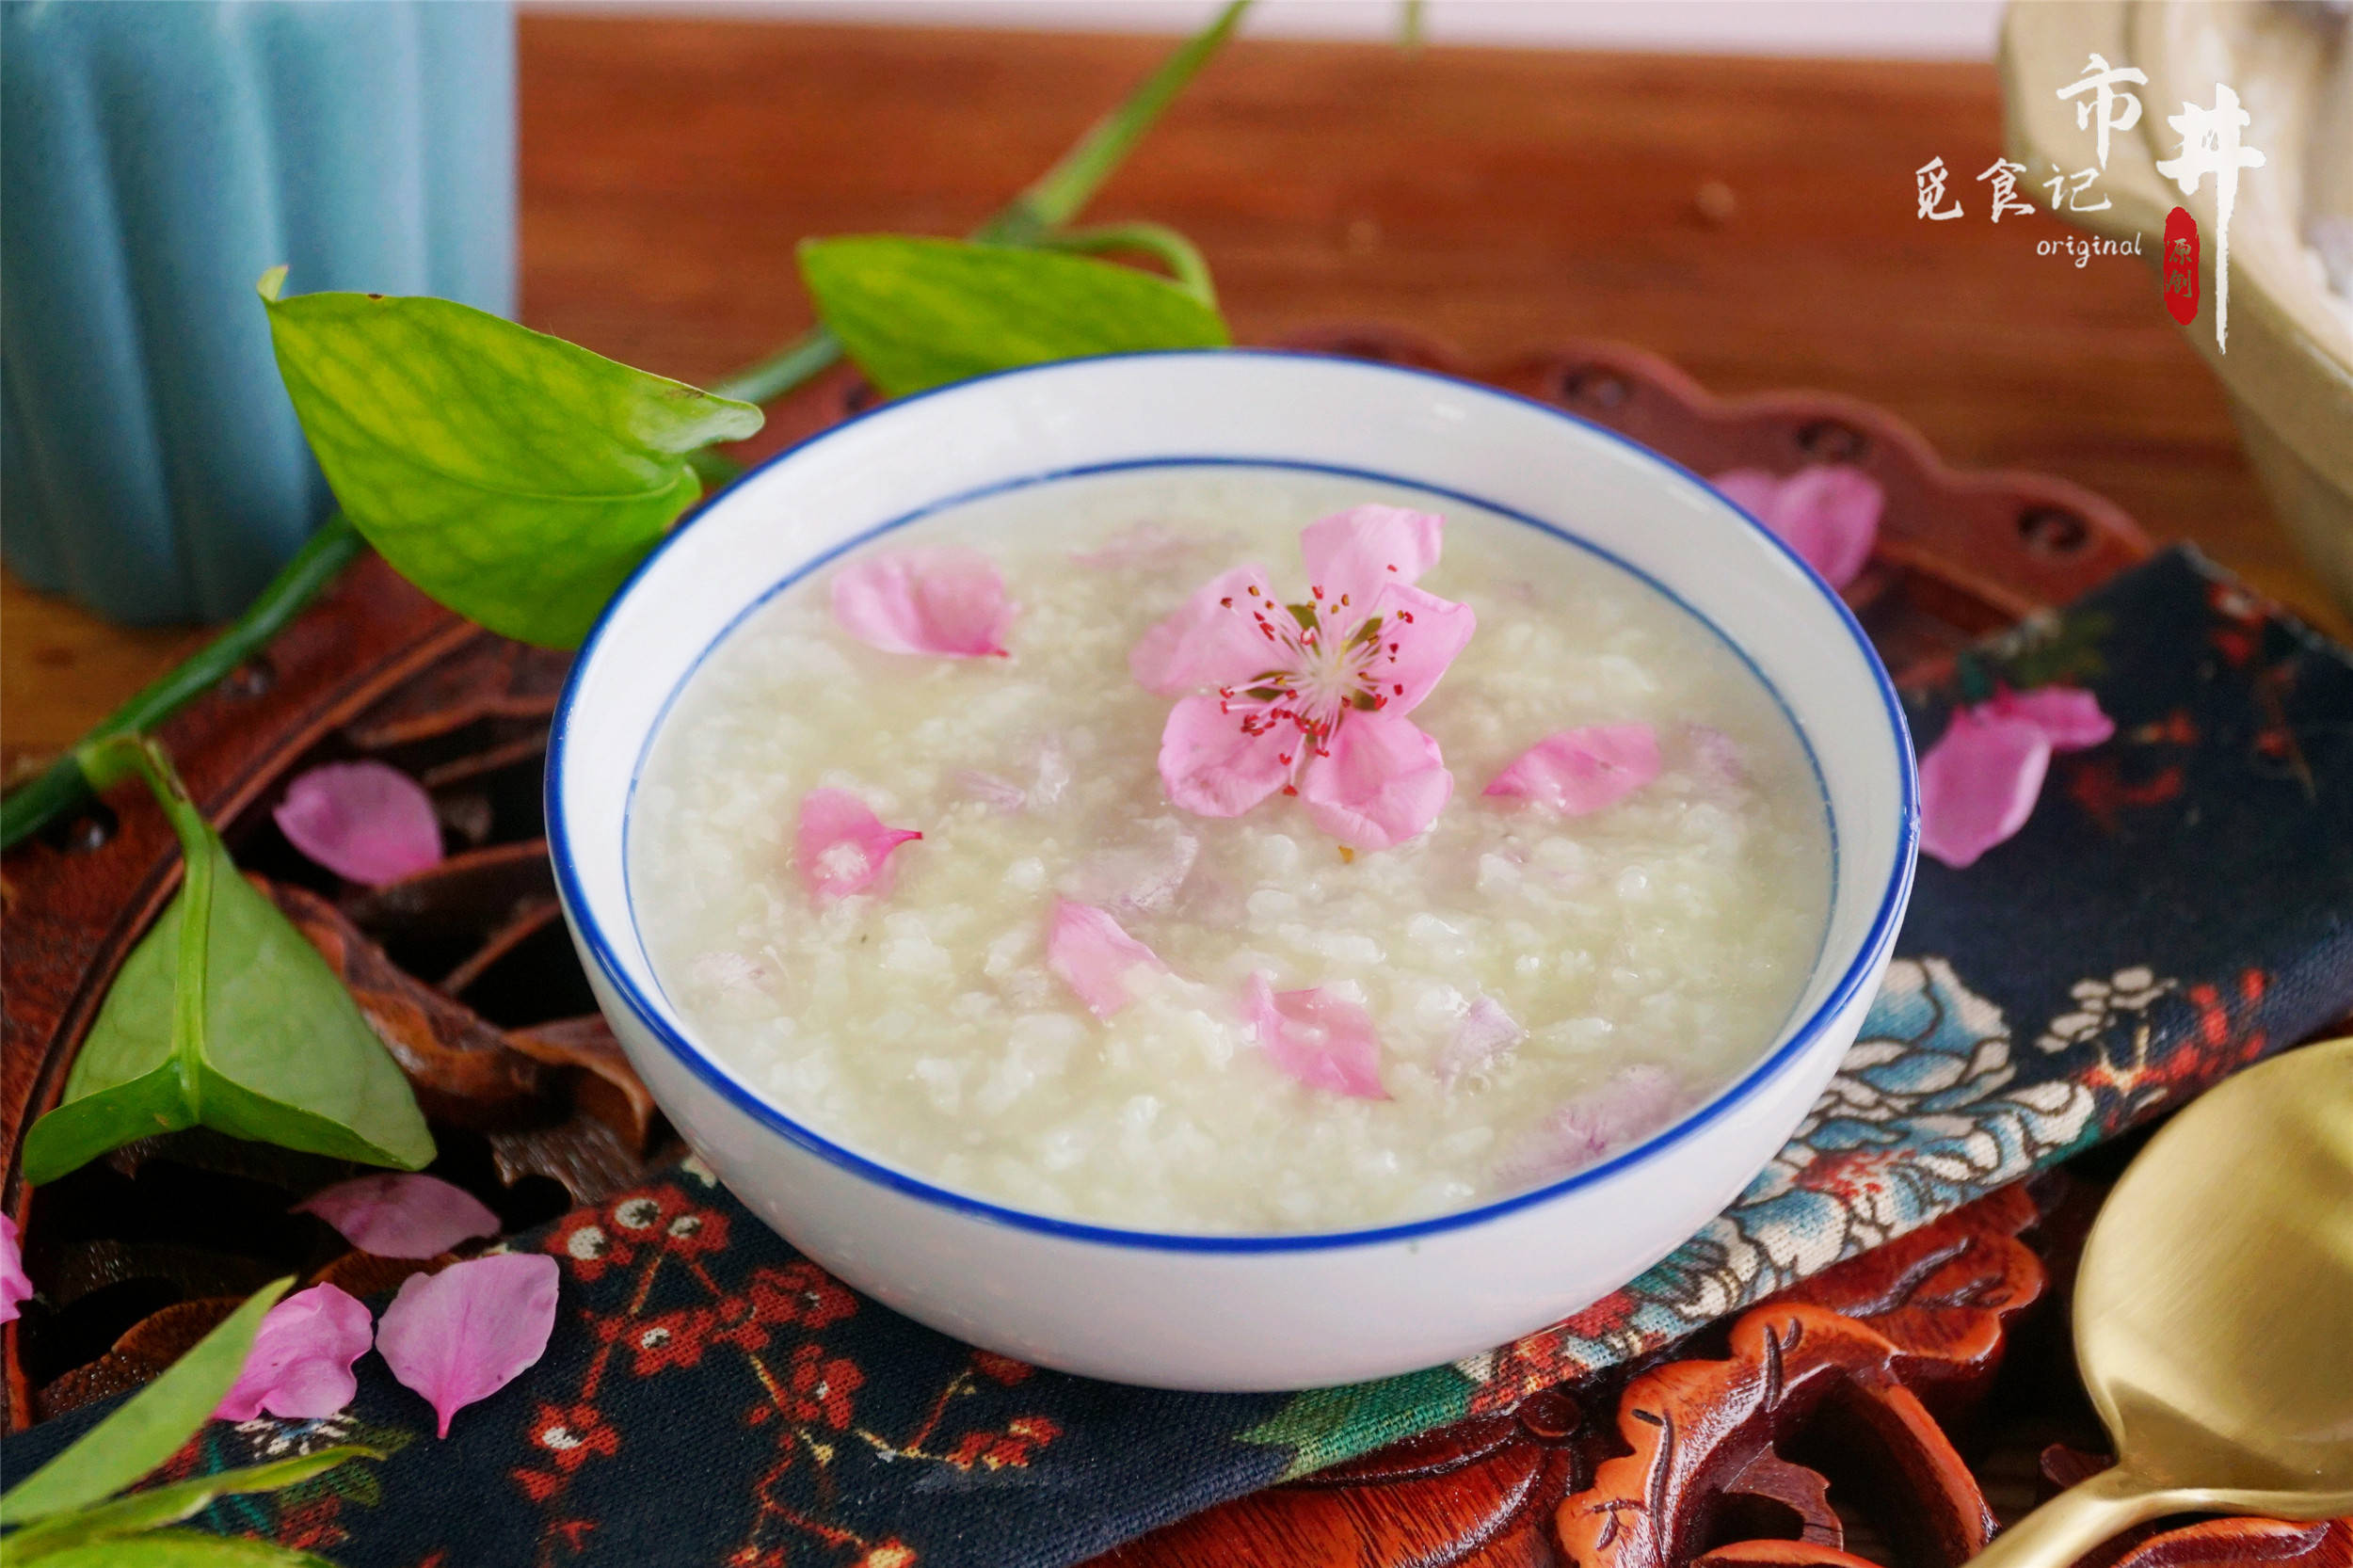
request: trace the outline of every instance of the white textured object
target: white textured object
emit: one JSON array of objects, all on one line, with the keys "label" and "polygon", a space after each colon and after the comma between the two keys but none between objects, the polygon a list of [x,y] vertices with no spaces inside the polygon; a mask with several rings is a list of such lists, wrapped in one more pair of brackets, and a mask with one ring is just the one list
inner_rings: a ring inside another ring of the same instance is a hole
[{"label": "white textured object", "polygon": [[[1476,1352],[1561,1318],[1623,1284],[1722,1208],[1786,1139],[1853,1038],[1883,970],[1909,890],[1917,821],[1912,756],[1892,690],[1858,628],[1820,581],[1708,487],[1620,438],[1524,399],[1423,373],[1306,356],[1229,351],[1107,359],[1034,368],[896,403],[808,443],[748,476],[672,536],[617,599],[580,656],[552,739],[548,815],[560,890],[599,1000],[655,1096],[733,1191],[805,1252],[885,1304],[984,1347],[1075,1372],[1172,1387],[1258,1389],[1336,1384],[1408,1370]],[[827,1143],[728,1071],[663,996],[629,901],[625,827],[649,737],[696,661],[770,588],[891,520],[1018,478],[1176,456],[1331,465],[1467,496],[1574,534],[1666,587],[1745,652],[1785,704],[1817,758],[1837,841],[1828,937],[1785,1035],[1737,1080],[1658,1135],[1561,1181],[1461,1212],[1375,1230],[1299,1236],[1183,1236],[1112,1229],[1017,1212],[944,1190]]]}]

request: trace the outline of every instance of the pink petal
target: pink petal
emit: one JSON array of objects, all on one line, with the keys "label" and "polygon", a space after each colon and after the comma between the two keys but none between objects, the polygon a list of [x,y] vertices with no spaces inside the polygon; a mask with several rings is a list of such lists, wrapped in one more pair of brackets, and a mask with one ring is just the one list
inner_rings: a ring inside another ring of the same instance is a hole
[{"label": "pink petal", "polygon": [[360,1251],[386,1257],[424,1258],[435,1256],[469,1239],[497,1235],[502,1227],[497,1215],[471,1194],[450,1183],[426,1175],[384,1173],[362,1176],[327,1188],[295,1208],[324,1219]]},{"label": "pink petal", "polygon": [[1413,584],[1439,560],[1443,542],[1444,518],[1394,506],[1368,504],[1324,518],[1304,529],[1301,536],[1302,553],[1311,586],[1321,589],[1327,602],[1337,603],[1346,595],[1354,606],[1369,604],[1384,587]]},{"label": "pink petal", "polygon": [[884,651],[953,657],[1004,656],[1003,641],[1016,616],[996,566],[981,552],[955,545],[891,551],[868,556],[844,568],[831,582],[831,601],[836,621],[847,633]]},{"label": "pink petal", "polygon": [[1172,804],[1204,816],[1230,817],[1241,814],[1286,785],[1291,770],[1282,758],[1299,743],[1298,731],[1287,728],[1256,736],[1243,735],[1236,718],[1222,712],[1219,697],[1205,695],[1183,697],[1174,705],[1165,725],[1158,760],[1163,787]]},{"label": "pink petal", "polygon": [[921,839],[920,831],[886,827],[856,796],[839,789],[819,789],[803,797],[795,838],[795,860],[811,898],[824,902],[860,892],[884,880],[890,854],[902,843]]},{"label": "pink petal", "polygon": [[2093,692],[2077,688],[2050,686],[2025,693],[2001,692],[1985,708],[1990,716],[2025,721],[2042,730],[2055,751],[2079,750],[2105,743],[2116,732],[2113,721],[2103,712]]},{"label": "pink petal", "polygon": [[1111,537],[1095,551],[1073,552],[1070,558],[1077,565],[1096,570],[1121,570],[1170,562],[1191,554],[1199,547],[1195,540],[1174,533],[1156,522],[1146,521],[1132,525]]},{"label": "pink petal", "polygon": [[383,763],[370,760],[317,766],[295,777],[272,815],[287,840],[307,857],[349,880],[378,887],[436,866],[443,859],[441,838],[429,794],[410,777]]},{"label": "pink petal", "polygon": [[1597,812],[1635,792],[1657,776],[1662,764],[1655,731],[1645,723],[1586,727],[1553,734],[1536,744],[1503,770],[1485,787],[1484,795],[1523,799],[1570,817]]},{"label": "pink petal", "polygon": [[1850,465],[1812,465],[1784,478],[1755,470],[1734,471],[1715,477],[1714,486],[1776,534],[1834,587],[1844,588],[1859,575],[1874,546],[1885,494],[1875,479]]},{"label": "pink petal", "polygon": [[1441,1078],[1449,1082],[1464,1075],[1486,1068],[1527,1035],[1528,1032],[1494,999],[1482,996],[1471,1005],[1437,1063]]},{"label": "pink petal", "polygon": [[455,1412],[493,1393],[541,1358],[554,1323],[559,1271],[554,1257],[507,1253],[459,1262],[435,1274],[410,1274],[382,1315],[376,1344],[397,1381],[430,1401],[439,1418],[438,1434],[445,1438]]},{"label": "pink petal", "polygon": [[1363,850],[1385,849],[1420,835],[1432,825],[1452,794],[1453,783],[1436,741],[1405,718],[1388,712],[1352,712],[1335,732],[1324,752],[1310,760],[1300,779],[1299,793],[1317,827],[1346,844]]},{"label": "pink petal", "polygon": [[1081,902],[1104,906],[1116,915],[1154,914],[1171,906],[1199,856],[1199,840],[1187,833],[1167,834],[1150,844],[1104,851],[1088,856],[1076,870],[1068,887]]},{"label": "pink petal", "polygon": [[1680,1108],[1684,1097],[1674,1077],[1656,1064],[1637,1064],[1622,1068],[1601,1087],[1568,1102],[1518,1140],[1497,1169],[1500,1178],[1515,1183],[1556,1178],[1590,1165],[1669,1123]]},{"label": "pink petal", "polygon": [[1220,574],[1192,595],[1182,605],[1148,629],[1129,651],[1129,669],[1135,680],[1159,696],[1174,696],[1201,688],[1240,683],[1267,669],[1272,662],[1288,656],[1258,621],[1261,615],[1288,615],[1275,601],[1263,568],[1246,564]]},{"label": "pink petal", "polygon": [[238,1377],[213,1414],[216,1419],[247,1421],[264,1410],[287,1419],[322,1419],[342,1411],[357,1395],[357,1380],[350,1368],[371,1347],[372,1324],[367,1307],[333,1284],[322,1284],[283,1298],[265,1314]]},{"label": "pink petal", "polygon": [[23,1267],[18,1230],[13,1220],[5,1215],[0,1215],[0,1323],[15,1320],[19,1316],[19,1304],[36,1293]]},{"label": "pink petal", "polygon": [[1132,1000],[1129,985],[1131,971],[1140,967],[1165,973],[1166,967],[1148,947],[1130,936],[1109,913],[1090,905],[1056,898],[1047,943],[1047,965],[1063,979],[1098,1018],[1108,1019]]},{"label": "pink petal", "polygon": [[1254,972],[1244,986],[1244,1007],[1261,1048],[1278,1069],[1303,1084],[1364,1098],[1389,1099],[1379,1077],[1379,1042],[1370,1016],[1360,1006],[1317,988],[1274,993],[1263,972]]},{"label": "pink petal", "polygon": [[1020,812],[1026,804],[1028,792],[1023,787],[994,774],[972,770],[958,770],[950,780],[960,795],[981,802],[1000,813],[1009,815]]},{"label": "pink petal", "polygon": [[1409,585],[1396,584],[1373,596],[1373,609],[1383,617],[1379,636],[1385,651],[1370,667],[1379,681],[1378,695],[1388,700],[1382,712],[1400,715],[1411,712],[1427,696],[1476,631],[1476,614],[1469,606],[1449,601]]},{"label": "pink petal", "polygon": [[2033,813],[2053,751],[2052,741],[2040,726],[2025,719],[1992,716],[1988,705],[1957,711],[1942,736],[1919,763],[1921,851],[1958,870],[1973,864],[1985,851],[2015,835]]}]

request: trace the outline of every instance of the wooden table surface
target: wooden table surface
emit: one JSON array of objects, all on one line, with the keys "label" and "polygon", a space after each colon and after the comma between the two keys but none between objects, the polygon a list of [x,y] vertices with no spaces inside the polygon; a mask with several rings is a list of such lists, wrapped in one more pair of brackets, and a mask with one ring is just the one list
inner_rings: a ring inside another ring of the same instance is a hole
[{"label": "wooden table surface", "polygon": [[[1990,66],[1521,52],[1242,40],[1216,60],[1094,206],[1094,218],[1147,216],[1179,226],[1203,247],[1240,339],[1264,340],[1313,324],[1377,320],[1427,329],[1487,362],[1577,335],[1625,339],[1665,354],[1720,392],[1808,386],[1867,398],[1913,421],[1955,465],[2038,468],[2106,493],[2160,539],[2188,538],[2341,634],[2347,632],[2272,521],[2237,447],[2220,393],[2163,312],[2154,279],[2137,260],[2038,256],[2036,243],[2070,232],[2047,215],[1987,221],[1983,170],[1998,152],[1998,90]],[[531,14],[520,22],[523,318],[634,364],[692,380],[712,378],[790,337],[810,320],[791,257],[801,236],[859,231],[963,232],[1032,176],[1147,71],[1170,44],[1145,39]],[[9,581],[0,600],[0,744],[13,766],[62,744],[202,634],[113,630]],[[1968,213],[1957,222],[1918,220],[1913,170],[1941,155]]]}]

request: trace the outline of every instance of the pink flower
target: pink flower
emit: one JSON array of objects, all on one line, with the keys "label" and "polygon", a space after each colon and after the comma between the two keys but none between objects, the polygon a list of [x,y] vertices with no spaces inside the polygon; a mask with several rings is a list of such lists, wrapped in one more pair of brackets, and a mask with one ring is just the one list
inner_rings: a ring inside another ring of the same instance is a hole
[{"label": "pink flower", "polygon": [[1439,1060],[1439,1074],[1449,1083],[1466,1074],[1481,1070],[1502,1057],[1529,1032],[1499,1003],[1482,995],[1467,1011]]},{"label": "pink flower", "polygon": [[1639,1064],[1623,1067],[1605,1084],[1564,1104],[1517,1141],[1497,1170],[1503,1179],[1517,1183],[1556,1178],[1590,1165],[1667,1124],[1681,1107],[1683,1095],[1673,1075],[1656,1064]]},{"label": "pink flower", "polygon": [[430,796],[413,779],[384,763],[371,760],[317,766],[295,777],[272,816],[290,843],[312,860],[351,881],[378,887],[436,866],[444,858],[440,835]]},{"label": "pink flower", "polygon": [[1323,519],[1303,531],[1300,543],[1311,587],[1305,601],[1278,603],[1260,566],[1243,566],[1222,573],[1144,634],[1129,654],[1131,673],[1153,693],[1178,697],[1164,728],[1158,764],[1169,798],[1182,808],[1214,818],[1239,815],[1278,792],[1301,797],[1317,826],[1356,848],[1386,848],[1426,831],[1452,793],[1438,744],[1406,717],[1430,693],[1475,630],[1475,613],[1412,585],[1439,558],[1443,519],[1400,508],[1368,505]]},{"label": "pink flower", "polygon": [[1736,470],[1714,477],[1713,485],[1791,547],[1834,588],[1844,588],[1859,575],[1872,552],[1884,502],[1882,487],[1857,468],[1836,464],[1807,467],[1783,478],[1760,470]]},{"label": "pink flower", "polygon": [[216,1419],[247,1421],[264,1410],[287,1419],[323,1419],[345,1408],[357,1394],[357,1381],[350,1367],[371,1348],[372,1322],[366,1306],[333,1284],[321,1284],[280,1300],[264,1316],[238,1377],[213,1413]]},{"label": "pink flower", "polygon": [[860,892],[884,881],[890,854],[900,844],[923,838],[920,831],[887,827],[853,794],[838,789],[819,789],[803,797],[795,838],[795,860],[811,897],[821,903]]},{"label": "pink flower", "polygon": [[19,1304],[34,1295],[34,1289],[23,1267],[18,1230],[13,1219],[0,1214],[0,1323],[15,1320],[19,1316]]},{"label": "pink flower", "polygon": [[831,604],[837,623],[856,639],[885,651],[951,657],[1006,656],[1003,642],[1016,614],[996,567],[981,552],[959,545],[893,551],[866,556],[844,568],[831,582]]},{"label": "pink flower", "polygon": [[1372,1020],[1363,1007],[1317,988],[1274,993],[1264,972],[1253,973],[1244,988],[1244,1007],[1259,1045],[1277,1068],[1303,1084],[1364,1098],[1389,1099],[1379,1077],[1379,1043]]},{"label": "pink flower", "polygon": [[1108,1019],[1130,1002],[1131,972],[1140,968],[1165,972],[1166,967],[1148,947],[1130,936],[1109,913],[1090,905],[1056,898],[1047,942],[1047,962],[1053,972],[1063,979],[1098,1018]]},{"label": "pink flower", "polygon": [[1567,816],[1582,816],[1604,809],[1653,780],[1661,770],[1660,751],[1654,732],[1649,725],[1632,723],[1587,727],[1556,733],[1537,743],[1499,773],[1482,792],[1487,796],[1521,799]]},{"label": "pink flower", "polygon": [[376,1343],[397,1381],[430,1401],[438,1416],[438,1436],[446,1437],[453,1414],[500,1389],[542,1356],[554,1323],[559,1274],[555,1258],[542,1255],[500,1254],[457,1263],[437,1273],[409,1275],[382,1314]]},{"label": "pink flower", "polygon": [[328,1222],[356,1248],[381,1257],[427,1258],[447,1251],[467,1239],[497,1235],[502,1227],[498,1216],[466,1191],[428,1175],[381,1173],[363,1176],[324,1189],[295,1208],[296,1211],[312,1213]]},{"label": "pink flower", "polygon": [[1958,870],[1971,865],[1989,849],[2014,836],[2033,814],[2053,753],[2096,745],[2112,736],[2115,727],[2088,690],[2048,686],[2024,694],[2001,693],[1990,701],[1956,711],[1942,736],[1920,761],[1920,844],[1923,852]]}]

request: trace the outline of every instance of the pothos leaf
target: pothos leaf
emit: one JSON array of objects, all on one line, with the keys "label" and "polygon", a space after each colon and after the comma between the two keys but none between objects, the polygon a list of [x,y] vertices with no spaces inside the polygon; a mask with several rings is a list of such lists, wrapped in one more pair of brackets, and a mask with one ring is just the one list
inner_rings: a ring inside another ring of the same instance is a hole
[{"label": "pothos leaf", "polygon": [[28,1562],[91,1543],[145,1532],[192,1517],[220,1496],[276,1491],[294,1486],[354,1459],[383,1459],[382,1450],[346,1444],[269,1463],[216,1472],[128,1495],[46,1519],[6,1537],[9,1561]]},{"label": "pothos leaf", "polygon": [[0,1496],[0,1523],[17,1526],[94,1504],[131,1484],[171,1457],[204,1422],[237,1378],[264,1315],[293,1282],[291,1276],[265,1285],[152,1383],[51,1461]]},{"label": "pothos leaf", "polygon": [[1226,345],[1231,339],[1218,312],[1188,288],[1135,269],[1083,257],[1023,248],[905,236],[873,235],[805,242],[798,249],[802,273],[823,318],[864,374],[893,397],[1020,365],[1114,352]]},{"label": "pothos leaf", "polygon": [[430,1162],[436,1149],[406,1080],[328,964],[269,901],[240,876],[220,840],[179,787],[159,751],[141,750],[137,762],[180,835],[187,866],[183,886],[153,928],[134,949],[110,989],[65,1085],[63,1101],[31,1127],[22,1150],[24,1177],[37,1185],[56,1179],[105,1151],[136,1139],[200,1123],[236,1137],[370,1163],[414,1169]]},{"label": "pothos leaf", "polygon": [[437,600],[495,632],[549,647],[575,647],[633,566],[702,490],[687,456],[709,443],[749,437],[763,422],[759,409],[623,364],[451,300],[328,292],[281,299],[282,266],[261,280],[280,369],[308,439],[344,511],[390,563]]}]

